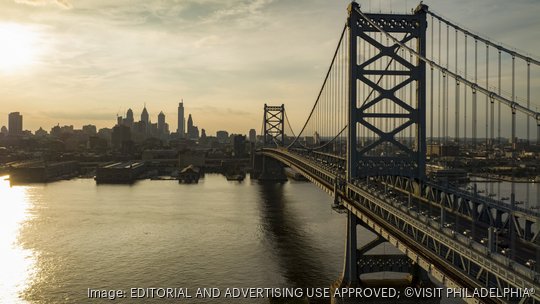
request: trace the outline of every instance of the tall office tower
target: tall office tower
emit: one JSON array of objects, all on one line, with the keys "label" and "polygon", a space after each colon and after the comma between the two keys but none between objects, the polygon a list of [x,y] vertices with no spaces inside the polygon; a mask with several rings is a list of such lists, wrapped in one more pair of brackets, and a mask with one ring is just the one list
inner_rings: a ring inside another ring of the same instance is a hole
[{"label": "tall office tower", "polygon": [[8,122],[9,134],[12,135],[18,135],[22,134],[23,126],[23,119],[22,114],[21,116],[19,112],[13,112],[9,114],[8,118]]},{"label": "tall office tower", "polygon": [[191,114],[189,114],[187,125],[187,138],[191,139],[195,139],[194,140],[199,138],[199,132],[198,127],[193,125],[193,120]]},{"label": "tall office tower", "polygon": [[249,140],[251,143],[255,143],[256,141],[256,130],[254,129],[250,129],[249,134]]},{"label": "tall office tower", "polygon": [[165,119],[165,114],[161,111],[158,116],[158,122],[157,129],[158,127],[158,132],[160,135],[165,133],[165,124],[166,126]]},{"label": "tall office tower", "polygon": [[146,105],[143,109],[143,110],[141,114],[141,120],[143,123],[144,121],[147,126],[149,125],[149,116],[148,112],[146,108]]},{"label": "tall office tower", "polygon": [[178,124],[177,133],[179,138],[183,138],[185,135],[185,119],[184,114],[183,99],[182,102],[179,103],[178,110]]},{"label": "tall office tower", "polygon": [[189,134],[190,132],[190,131],[193,127],[193,120],[191,114],[189,114],[187,124],[187,128]]},{"label": "tall office tower", "polygon": [[205,140],[207,136],[206,137],[206,133],[205,129],[203,129],[201,130],[201,134],[200,138]]},{"label": "tall office tower", "polygon": [[127,110],[126,117],[124,121],[124,124],[129,127],[133,127],[132,126],[134,122],[134,117],[132,109],[131,108]]}]

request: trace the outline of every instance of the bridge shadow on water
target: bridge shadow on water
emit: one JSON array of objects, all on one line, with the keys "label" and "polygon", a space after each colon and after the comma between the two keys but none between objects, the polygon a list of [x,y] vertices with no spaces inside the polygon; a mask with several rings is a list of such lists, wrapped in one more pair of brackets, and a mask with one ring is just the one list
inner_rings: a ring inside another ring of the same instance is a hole
[{"label": "bridge shadow on water", "polygon": [[[293,201],[284,194],[286,185],[278,183],[266,183],[260,184],[261,204],[260,209],[261,227],[268,250],[274,255],[280,270],[280,275],[287,281],[284,287],[293,288],[320,288],[329,287],[333,280],[338,278],[328,277],[328,270],[322,257],[324,253],[317,247],[317,243],[310,237],[306,227],[290,205]],[[269,303],[330,303],[330,299],[310,299],[272,298]]]},{"label": "bridge shadow on water", "polygon": [[[266,247],[273,256],[273,260],[277,261],[281,277],[285,279],[285,285],[280,287],[297,288],[324,288],[329,287],[339,276],[328,275],[336,271],[328,268],[328,263],[325,259],[329,254],[318,247],[318,243],[310,233],[309,229],[299,213],[299,209],[291,207],[296,203],[294,198],[288,196],[286,192],[286,185],[278,183],[260,184],[260,227]],[[307,298],[270,298],[268,303],[277,304],[308,303],[331,303],[331,298]],[[441,299],[420,299],[400,299],[399,303],[439,303]],[[388,303],[389,299],[363,298],[360,303]],[[342,260],[341,255],[335,258]],[[450,303],[444,300],[440,303]],[[361,233],[365,234],[367,230]]]}]

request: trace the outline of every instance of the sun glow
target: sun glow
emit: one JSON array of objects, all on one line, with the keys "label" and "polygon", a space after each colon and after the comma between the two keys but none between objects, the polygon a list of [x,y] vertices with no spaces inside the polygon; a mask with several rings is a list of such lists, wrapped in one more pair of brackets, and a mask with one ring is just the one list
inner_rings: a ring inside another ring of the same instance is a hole
[{"label": "sun glow", "polygon": [[39,42],[39,33],[30,27],[12,23],[0,23],[0,72],[9,73],[32,66],[37,61],[40,47]]}]

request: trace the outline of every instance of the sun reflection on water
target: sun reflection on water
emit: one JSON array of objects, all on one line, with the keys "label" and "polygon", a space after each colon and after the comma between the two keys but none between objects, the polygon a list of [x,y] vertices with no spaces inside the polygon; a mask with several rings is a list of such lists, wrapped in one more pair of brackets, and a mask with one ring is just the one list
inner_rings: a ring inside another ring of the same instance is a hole
[{"label": "sun reflection on water", "polygon": [[18,239],[22,226],[25,221],[29,219],[29,212],[30,204],[28,191],[30,187],[24,186],[18,186],[10,187],[9,182],[5,176],[0,176],[0,277],[0,303],[27,303],[20,297],[30,282],[34,272],[35,260],[32,251],[22,248],[19,244]]}]

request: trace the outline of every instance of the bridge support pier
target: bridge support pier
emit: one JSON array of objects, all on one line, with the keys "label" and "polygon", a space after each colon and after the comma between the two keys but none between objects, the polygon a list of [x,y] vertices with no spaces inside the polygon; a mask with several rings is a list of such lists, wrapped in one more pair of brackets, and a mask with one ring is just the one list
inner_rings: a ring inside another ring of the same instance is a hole
[{"label": "bridge support pier", "polygon": [[252,171],[253,175],[252,176],[260,181],[265,182],[284,182],[288,180],[285,174],[283,164],[276,160],[270,157],[267,157],[263,155],[258,154],[254,156],[253,170]]},{"label": "bridge support pier", "polygon": [[410,276],[411,284],[409,285],[416,287],[431,287],[435,284],[432,283],[426,270],[423,269],[419,264],[415,263],[413,263],[410,272],[411,278]]},{"label": "bridge support pier", "polygon": [[359,284],[359,276],[357,262],[357,232],[358,218],[351,211],[347,211],[347,220],[346,241],[346,245],[344,261],[344,268],[343,273],[340,286],[344,286],[353,287]]},{"label": "bridge support pier", "polygon": [[[373,287],[390,287],[403,288],[407,286],[422,287],[433,285],[426,271],[417,264],[412,262],[406,255],[400,254],[368,254],[369,251],[386,242],[386,240],[370,227],[361,222],[355,214],[348,210],[347,212],[346,239],[343,271],[341,276],[331,287],[331,294],[334,295],[336,289],[345,288],[364,287],[368,286]],[[405,278],[392,280],[375,278],[371,279],[361,279],[360,274],[377,273],[379,272],[388,272],[409,273]],[[375,234],[375,239],[358,248],[357,225],[361,226]],[[338,298],[332,297],[332,303],[348,303],[354,299]]]}]

